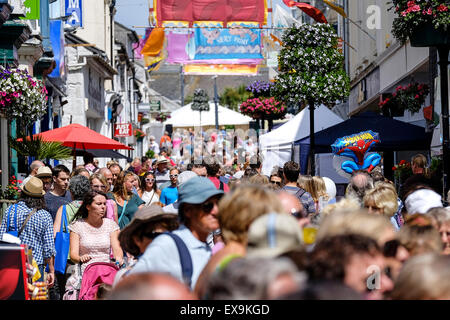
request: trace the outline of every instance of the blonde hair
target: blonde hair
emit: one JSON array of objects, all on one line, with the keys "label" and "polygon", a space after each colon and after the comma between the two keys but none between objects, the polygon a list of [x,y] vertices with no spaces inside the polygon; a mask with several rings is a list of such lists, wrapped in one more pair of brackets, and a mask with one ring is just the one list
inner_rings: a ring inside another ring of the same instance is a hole
[{"label": "blonde hair", "polygon": [[98,173],[94,173],[90,176],[89,181],[92,185],[92,181],[95,179],[98,179],[108,190],[109,188],[109,184],[106,179],[102,174]]},{"label": "blonde hair", "polygon": [[299,176],[297,180],[297,185],[301,188],[308,192],[310,192],[307,190],[309,181],[313,180],[312,179],[312,176],[308,175],[299,175]]},{"label": "blonde hair", "polygon": [[395,300],[433,300],[450,299],[450,281],[447,280],[450,278],[450,256],[441,255],[433,253],[429,253],[412,257],[405,263],[395,282],[393,290],[389,297]]},{"label": "blonde hair", "polygon": [[329,200],[329,196],[326,189],[326,185],[324,180],[322,177],[318,176],[313,176],[312,178],[312,182],[316,193],[317,194],[317,198],[318,200],[321,196],[324,200]]},{"label": "blonde hair", "polygon": [[427,177],[429,177],[429,169],[427,166],[427,158],[422,154],[415,154],[411,159],[411,165],[421,169],[423,169],[423,174]]},{"label": "blonde hair", "polygon": [[225,242],[232,241],[236,241],[246,245],[247,239],[247,234],[250,224],[258,217],[270,212],[283,213],[283,207],[276,193],[263,186],[245,184],[238,187],[224,196],[219,203],[219,213],[218,218],[223,237]]},{"label": "blonde hair", "polygon": [[114,186],[114,195],[120,197],[121,197],[126,200],[129,200],[133,194],[128,192],[124,185],[125,182],[127,178],[131,177],[135,179],[136,179],[136,175],[134,173],[130,172],[122,171],[117,178],[116,182]]},{"label": "blonde hair", "polygon": [[338,211],[325,217],[322,221],[317,233],[316,239],[319,241],[325,237],[348,234],[360,234],[375,239],[381,246],[386,240],[386,231],[391,232],[394,236],[394,228],[389,219],[384,216],[378,215],[370,214],[364,209],[358,209],[360,210],[346,211]]},{"label": "blonde hair", "polygon": [[389,218],[393,216],[397,212],[398,208],[398,199],[397,194],[393,188],[380,184],[378,184],[375,188],[368,190],[363,199],[364,206],[367,206],[368,202],[373,202],[377,207],[383,209],[383,214]]},{"label": "blonde hair", "polygon": [[324,207],[321,213],[323,217],[332,214],[336,212],[345,211],[356,211],[361,209],[361,207],[358,201],[352,198],[343,198],[338,202],[331,204],[328,205]]}]

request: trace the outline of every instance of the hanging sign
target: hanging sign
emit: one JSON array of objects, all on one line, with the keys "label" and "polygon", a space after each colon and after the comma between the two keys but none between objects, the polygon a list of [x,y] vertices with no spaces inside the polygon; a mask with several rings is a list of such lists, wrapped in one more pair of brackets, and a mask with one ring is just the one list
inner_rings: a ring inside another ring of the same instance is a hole
[{"label": "hanging sign", "polygon": [[114,136],[117,137],[128,137],[132,136],[132,124],[130,123],[123,123],[121,124],[115,124],[114,132]]}]

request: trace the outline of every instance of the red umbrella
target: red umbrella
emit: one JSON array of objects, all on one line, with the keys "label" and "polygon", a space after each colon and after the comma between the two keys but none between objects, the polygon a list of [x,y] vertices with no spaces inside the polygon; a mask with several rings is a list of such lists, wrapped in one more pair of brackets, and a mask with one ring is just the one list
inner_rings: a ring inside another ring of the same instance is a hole
[{"label": "red umbrella", "polygon": [[[111,139],[88,128],[79,124],[71,124],[69,125],[33,135],[41,137],[45,141],[52,141],[61,142],[64,146],[76,149],[104,149],[115,150],[120,149],[133,150],[133,148],[127,146],[115,140]],[[22,139],[18,139],[18,141],[22,141]]]}]

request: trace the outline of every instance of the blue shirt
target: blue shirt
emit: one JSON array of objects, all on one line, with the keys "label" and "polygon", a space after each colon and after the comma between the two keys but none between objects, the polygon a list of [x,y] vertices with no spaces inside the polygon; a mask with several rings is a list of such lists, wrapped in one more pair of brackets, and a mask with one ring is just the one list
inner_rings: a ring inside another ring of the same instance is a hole
[{"label": "blue shirt", "polygon": [[[174,241],[170,236],[164,234],[155,238],[146,249],[144,253],[132,269],[129,274],[151,272],[166,272],[183,282],[182,275],[182,270],[178,250]],[[211,249],[208,244],[195,238],[189,229],[182,224],[179,229],[172,232],[177,235],[183,240],[187,247],[191,256],[193,268],[191,287],[193,289],[201,272],[211,257]]]},{"label": "blue shirt", "polygon": [[[33,256],[39,266],[44,264],[44,259],[48,259],[56,255],[53,233],[53,221],[49,212],[43,209],[41,209],[33,214],[27,223],[23,231],[19,237],[22,244],[26,244],[32,250]],[[28,216],[32,211],[32,209],[28,208],[22,200],[17,203],[17,230],[18,232]],[[6,233],[8,212],[11,209],[9,216],[10,218],[10,230],[13,231],[14,225],[14,217],[15,205],[11,205],[5,212],[0,229],[0,239],[2,238],[4,233]]]},{"label": "blue shirt", "polygon": [[178,188],[176,187],[170,186],[163,189],[162,189],[160,197],[160,202],[164,204],[164,205],[168,205],[177,201],[178,197]]},{"label": "blue shirt", "polygon": [[58,210],[62,205],[68,204],[72,202],[71,193],[68,191],[66,191],[64,196],[58,196],[54,195],[50,192],[47,192],[44,196],[46,204],[47,210],[50,214],[52,218],[52,221],[54,221]]}]

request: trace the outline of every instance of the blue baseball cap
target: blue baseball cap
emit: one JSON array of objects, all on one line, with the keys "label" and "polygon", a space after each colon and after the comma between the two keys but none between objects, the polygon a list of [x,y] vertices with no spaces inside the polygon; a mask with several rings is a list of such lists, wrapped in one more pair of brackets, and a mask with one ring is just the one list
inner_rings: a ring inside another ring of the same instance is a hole
[{"label": "blue baseball cap", "polygon": [[193,177],[186,182],[179,186],[178,202],[180,206],[182,203],[194,204],[200,204],[204,202],[213,196],[225,193],[221,190],[216,188],[213,182],[209,179],[204,177],[197,176]]}]

